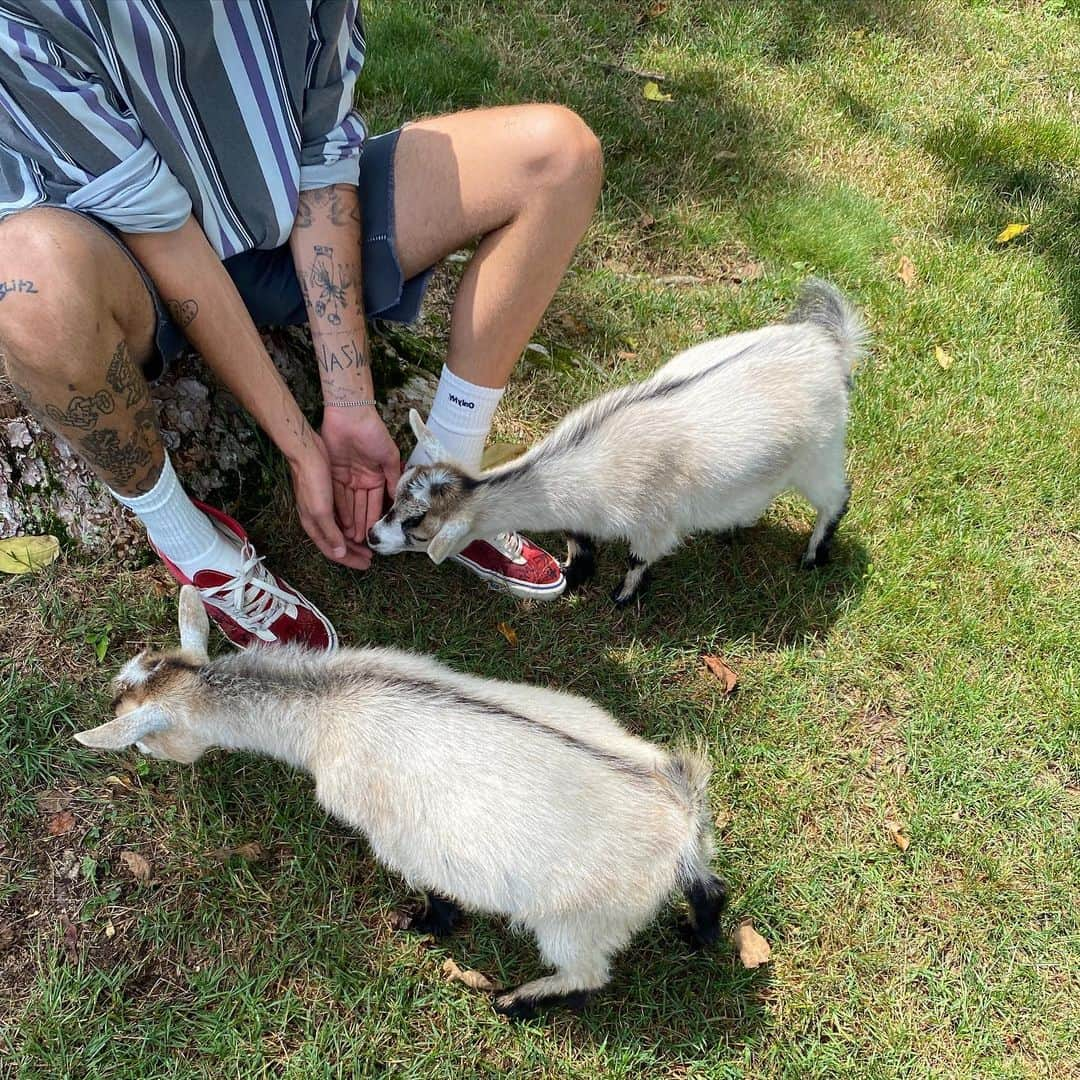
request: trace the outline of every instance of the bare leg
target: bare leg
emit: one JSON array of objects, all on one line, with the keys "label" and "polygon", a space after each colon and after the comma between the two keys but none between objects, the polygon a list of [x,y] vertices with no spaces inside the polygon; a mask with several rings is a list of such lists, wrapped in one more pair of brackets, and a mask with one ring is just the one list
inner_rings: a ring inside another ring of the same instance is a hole
[{"label": "bare leg", "polygon": [[0,348],[13,390],[40,422],[69,442],[106,485],[121,494],[136,495],[152,488],[163,466],[164,454],[153,405],[139,365],[150,354],[155,323],[151,298],[137,271],[119,248],[90,223],[64,211],[35,208],[0,224],[0,279],[16,278],[33,282],[34,292],[9,293],[0,307]]},{"label": "bare leg", "polygon": [[395,157],[396,248],[406,277],[413,276],[462,246],[482,237],[460,283],[453,310],[447,364],[454,373],[479,386],[503,387],[553,295],[593,214],[602,182],[602,154],[596,137],[575,114],[558,106],[530,105],[472,111],[421,121],[407,126],[400,136]]}]

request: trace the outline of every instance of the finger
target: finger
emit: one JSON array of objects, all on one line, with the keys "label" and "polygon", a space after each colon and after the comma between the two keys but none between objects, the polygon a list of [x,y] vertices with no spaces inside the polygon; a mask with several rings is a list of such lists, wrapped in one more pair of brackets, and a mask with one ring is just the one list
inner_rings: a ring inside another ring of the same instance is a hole
[{"label": "finger", "polygon": [[332,561],[356,570],[365,570],[369,568],[372,558],[370,550],[365,547],[346,541],[339,555],[311,518],[301,518],[305,530],[325,557]]},{"label": "finger", "polygon": [[334,482],[334,497],[337,520],[341,527],[347,540],[355,539],[355,524],[354,493],[352,489],[346,485]]},{"label": "finger", "polygon": [[367,492],[362,489],[354,492],[354,504],[353,533],[352,540],[356,543],[363,545],[366,540],[368,527],[367,520]]},{"label": "finger", "polygon": [[[319,536],[310,533],[322,552],[335,561],[340,561],[347,552],[346,538],[338,526],[331,506],[319,514],[312,516],[312,526]],[[321,538],[322,544],[318,543]]]},{"label": "finger", "polygon": [[368,530],[381,518],[384,489],[381,485],[377,488],[368,489],[366,496],[366,522],[363,534],[366,538]]},{"label": "finger", "polygon": [[395,447],[391,454],[383,464],[383,469],[386,479],[386,487],[391,497],[395,497],[397,487],[402,471],[402,463],[400,455]]}]

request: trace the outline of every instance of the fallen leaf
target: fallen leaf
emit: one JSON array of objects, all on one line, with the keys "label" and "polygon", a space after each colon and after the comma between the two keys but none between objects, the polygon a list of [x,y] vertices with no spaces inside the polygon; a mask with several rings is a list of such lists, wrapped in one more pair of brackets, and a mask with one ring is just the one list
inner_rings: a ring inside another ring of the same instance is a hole
[{"label": "fallen leaf", "polygon": [[69,919],[66,915],[61,915],[61,925],[63,928],[63,942],[65,950],[73,957],[76,953],[79,936],[79,930],[77,925]]},{"label": "fallen leaf", "polygon": [[934,345],[935,356],[939,365],[945,370],[949,370],[954,362],[953,357],[940,346]]},{"label": "fallen leaf", "polygon": [[663,14],[668,10],[669,4],[663,0],[658,0],[658,2],[654,2],[648,9],[648,18],[655,18]]},{"label": "fallen leaf", "polygon": [[1005,244],[1028,231],[1030,227],[1030,223],[1010,223],[1005,226],[995,239],[995,243],[1000,245]]},{"label": "fallen leaf", "polygon": [[663,92],[656,81],[651,80],[647,80],[644,84],[642,91],[643,97],[647,100],[657,102],[667,102],[672,100],[672,95]]},{"label": "fallen leaf", "polygon": [[725,149],[715,151],[714,158],[717,160],[732,160],[738,158],[738,154],[736,151]]},{"label": "fallen leaf", "polygon": [[616,353],[618,359],[627,361],[635,359],[637,355],[637,352],[623,350]]},{"label": "fallen leaf", "polygon": [[751,923],[747,921],[740,924],[732,933],[732,941],[738,949],[740,960],[744,967],[748,969],[755,969],[771,959],[771,948],[768,942],[753,927]]},{"label": "fallen leaf", "polygon": [[914,286],[916,280],[917,272],[914,263],[908,256],[904,255],[900,259],[897,272],[898,276],[905,286],[910,289]]},{"label": "fallen leaf", "polygon": [[442,971],[448,978],[461,982],[472,989],[490,992],[500,990],[502,986],[479,971],[467,969],[461,969],[452,958],[447,958],[442,967]]},{"label": "fallen leaf", "polygon": [[73,828],[75,824],[75,819],[71,811],[65,810],[51,816],[46,827],[48,834],[52,836],[57,836],[65,834]]},{"label": "fallen leaf", "polygon": [[236,846],[217,849],[211,852],[211,856],[219,861],[224,862],[235,856],[240,858],[247,862],[256,862],[265,856],[266,852],[260,843],[253,841]]},{"label": "fallen leaf", "polygon": [[59,543],[56,537],[51,535],[42,536],[17,536],[0,541],[0,572],[15,575],[35,572],[54,562],[59,554]]},{"label": "fallen leaf", "polygon": [[132,787],[132,783],[129,777],[111,774],[106,777],[105,782],[111,786],[116,786],[130,788]]},{"label": "fallen leaf", "polygon": [[483,453],[481,464],[482,470],[488,470],[518,457],[525,452],[527,448],[525,444],[495,443],[486,448]]},{"label": "fallen leaf", "polygon": [[647,212],[643,212],[639,217],[636,222],[639,228],[646,230],[650,229],[656,224],[656,220],[654,216]]},{"label": "fallen leaf", "polygon": [[37,807],[41,813],[56,813],[67,808],[70,802],[70,794],[58,789],[49,789],[37,797]]},{"label": "fallen leaf", "polygon": [[411,927],[413,919],[412,913],[407,910],[393,910],[388,917],[388,922],[391,929],[397,931],[407,930]]},{"label": "fallen leaf", "polygon": [[499,632],[507,640],[511,647],[517,647],[518,643],[518,636],[515,630],[510,625],[505,622],[499,622],[496,627]]},{"label": "fallen leaf", "polygon": [[572,314],[568,313],[563,313],[558,320],[560,324],[569,334],[579,337],[585,336],[588,332],[588,325],[583,320]]},{"label": "fallen leaf", "polygon": [[119,857],[121,861],[139,884],[149,882],[151,875],[151,864],[141,855],[132,851],[122,851]]},{"label": "fallen leaf", "polygon": [[903,826],[895,820],[884,820],[885,827],[895,845],[902,851],[906,851],[910,845],[910,840],[903,830]]},{"label": "fallen leaf", "polygon": [[114,924],[110,920],[106,924],[104,931],[104,935],[106,938],[110,938],[114,937],[116,932]]},{"label": "fallen leaf", "polygon": [[714,820],[714,824],[717,831],[722,833],[726,830],[733,820],[732,815],[726,808],[721,808],[716,814]]},{"label": "fallen leaf", "polygon": [[764,265],[760,262],[748,261],[741,264],[732,266],[724,276],[732,283],[739,284],[756,280],[762,277],[764,273]]},{"label": "fallen leaf", "polygon": [[738,679],[737,673],[720,657],[713,655],[704,655],[703,660],[709,672],[722,681],[724,694],[730,694],[735,690]]}]

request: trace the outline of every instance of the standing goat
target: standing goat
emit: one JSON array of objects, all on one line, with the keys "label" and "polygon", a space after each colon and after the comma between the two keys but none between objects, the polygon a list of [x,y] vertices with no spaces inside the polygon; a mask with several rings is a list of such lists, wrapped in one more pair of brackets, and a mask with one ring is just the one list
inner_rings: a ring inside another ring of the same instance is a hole
[{"label": "standing goat", "polygon": [[847,507],[849,488],[843,471],[850,374],[867,338],[863,320],[835,288],[814,278],[804,284],[797,306],[785,323],[710,341],[678,355],[643,382],[612,391],[567,415],[546,438],[517,460],[477,475],[448,460],[415,411],[409,415],[414,432],[436,464],[411,468],[400,479],[395,506],[368,532],[368,546],[382,555],[424,547],[437,564],[475,539],[505,531],[562,531],[568,534],[567,580],[574,588],[595,570],[594,541],[621,539],[629,541],[631,564],[613,598],[621,607],[635,596],[650,565],[673,550],[684,537],[701,530],[722,531],[753,524],[781,491],[795,487],[817,510],[817,520],[801,563],[809,568],[826,562],[833,534]]},{"label": "standing goat", "polygon": [[314,776],[317,799],[328,812],[366,836],[376,857],[428,896],[425,911],[413,920],[412,928],[440,935],[450,931],[461,908],[501,915],[534,934],[543,957],[556,971],[497,996],[495,1007],[510,1016],[530,1016],[538,1006],[577,1002],[609,981],[609,959],[651,920],[676,888],[684,892],[690,904],[692,937],[702,946],[716,941],[726,887],[711,873],[712,827],[707,798],[708,762],[687,750],[671,754],[624,731],[606,712],[584,699],[557,691],[460,675],[431,659],[388,649],[341,650],[330,654],[283,648],[253,650],[207,659],[207,617],[195,590],[185,585],[180,598],[181,651],[139,654],[113,681],[115,719],[75,736],[85,746],[114,751],[133,745],[152,756],[191,764],[212,746],[266,753]]}]

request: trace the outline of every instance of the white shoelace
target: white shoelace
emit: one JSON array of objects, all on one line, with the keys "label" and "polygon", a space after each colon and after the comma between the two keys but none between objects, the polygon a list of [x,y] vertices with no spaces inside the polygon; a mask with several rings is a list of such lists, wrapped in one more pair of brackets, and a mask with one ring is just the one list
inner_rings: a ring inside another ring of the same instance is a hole
[{"label": "white shoelace", "polygon": [[488,540],[490,544],[512,561],[519,564],[525,561],[523,554],[523,540],[519,533],[503,532]]},{"label": "white shoelace", "polygon": [[280,587],[262,564],[264,559],[257,555],[252,544],[246,541],[241,548],[241,566],[238,572],[222,585],[200,590],[203,599],[225,612],[242,627],[264,641],[275,641],[277,636],[269,629],[280,615],[286,614],[295,619],[297,612],[295,598]]}]

